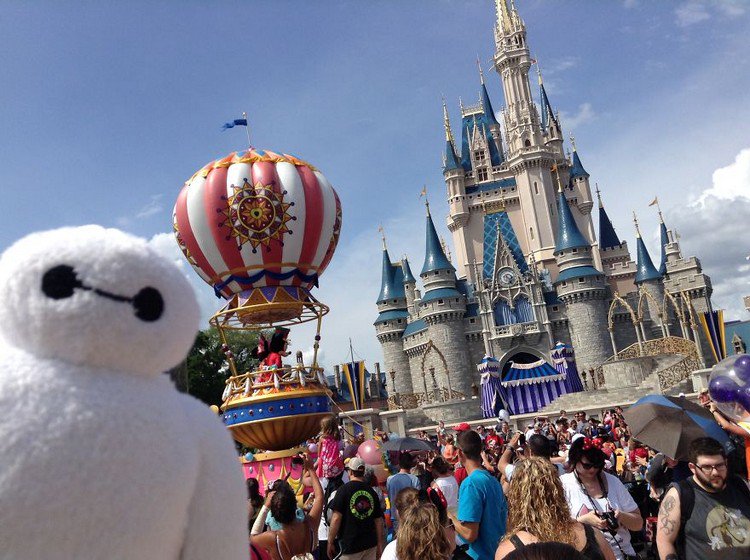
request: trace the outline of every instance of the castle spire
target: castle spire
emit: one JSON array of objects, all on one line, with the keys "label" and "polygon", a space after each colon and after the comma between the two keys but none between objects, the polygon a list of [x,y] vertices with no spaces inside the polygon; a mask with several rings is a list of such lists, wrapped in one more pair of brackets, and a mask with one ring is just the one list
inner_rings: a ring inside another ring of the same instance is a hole
[{"label": "castle spire", "polygon": [[540,89],[541,115],[541,126],[543,131],[547,130],[552,122],[559,130],[560,127],[557,119],[553,111],[544,86],[541,70],[538,61],[534,61],[537,69],[538,82]]},{"label": "castle spire", "polygon": [[558,231],[554,254],[556,255],[564,250],[576,248],[589,247],[590,245],[580,231],[575,221],[564,193],[561,189],[558,193],[558,199],[557,203],[558,209]]},{"label": "castle spire", "polygon": [[407,256],[404,256],[401,264],[403,271],[403,281],[406,285],[406,283],[416,284],[416,280],[411,270]]},{"label": "castle spire", "polygon": [[479,57],[477,57],[477,65],[479,69],[480,79],[480,101],[483,108],[486,119],[489,124],[500,126],[496,119],[492,105],[487,90]]},{"label": "castle spire", "polygon": [[649,205],[656,205],[657,207],[660,225],[660,244],[661,248],[660,257],[661,260],[659,270],[659,272],[663,277],[666,273],[666,264],[667,260],[666,253],[666,246],[669,242],[669,238],[667,233],[667,229],[664,221],[662,212],[659,204],[658,197],[655,197],[654,201]]},{"label": "castle spire", "polygon": [[615,247],[619,247],[621,243],[615,231],[611,221],[604,208],[598,184],[596,184],[596,192],[599,204],[599,226],[600,248],[603,249],[607,249]]},{"label": "castle spire", "polygon": [[393,297],[394,290],[393,281],[393,269],[387,249],[384,246],[382,257],[382,265],[381,288],[377,303],[383,302]]},{"label": "castle spire", "polygon": [[574,137],[571,132],[570,137],[571,144],[573,148],[572,159],[573,159],[572,164],[570,171],[570,176],[571,180],[580,177],[588,177],[590,176],[584,168],[578,155]]},{"label": "castle spire", "polygon": [[637,284],[661,278],[660,274],[655,267],[648,252],[641,236],[636,213],[633,211],[633,215],[637,239],[637,270],[635,278],[635,283]]},{"label": "castle spire", "polygon": [[497,22],[498,26],[503,32],[508,33],[512,31],[511,11],[507,3],[507,0],[496,0]]},{"label": "castle spire", "polygon": [[455,150],[454,140],[450,125],[449,117],[445,100],[443,97],[443,109],[444,125],[446,137],[446,143],[445,156],[444,171],[451,169],[455,169],[459,167],[459,165]]},{"label": "castle spire", "polygon": [[441,270],[446,270],[455,271],[455,269],[447,258],[443,250],[441,242],[436,230],[431,216],[429,210],[429,205],[427,205],[426,230],[426,245],[424,265],[420,275],[422,275]]}]

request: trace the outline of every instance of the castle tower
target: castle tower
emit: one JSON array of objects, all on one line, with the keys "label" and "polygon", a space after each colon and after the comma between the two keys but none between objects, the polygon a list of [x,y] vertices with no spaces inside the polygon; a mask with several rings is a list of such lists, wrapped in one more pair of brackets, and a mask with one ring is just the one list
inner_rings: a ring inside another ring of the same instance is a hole
[{"label": "castle tower", "polygon": [[407,324],[409,314],[407,310],[407,297],[405,292],[404,273],[401,263],[392,264],[384,240],[383,245],[381,290],[377,302],[379,314],[374,324],[378,340],[382,347],[386,372],[395,372],[394,380],[395,386],[388,386],[388,393],[392,396],[397,392],[401,394],[413,392],[412,380],[408,360],[403,348],[402,334]]},{"label": "castle tower", "polygon": [[[427,323],[429,339],[439,347],[445,361],[444,367],[439,363],[435,369],[435,379],[439,387],[457,391],[470,396],[472,380],[467,368],[470,362],[465,337],[464,317],[466,313],[466,298],[456,287],[455,269],[446,256],[434,226],[428,204],[426,222],[426,247],[424,264],[420,275],[425,290],[419,303],[420,317]],[[419,375],[423,372],[411,372],[415,375]]]},{"label": "castle tower", "polygon": [[569,171],[570,177],[570,186],[579,211],[583,214],[583,220],[579,221],[579,225],[583,226],[587,239],[593,244],[596,240],[593,226],[593,222],[590,216],[593,206],[588,172],[584,168],[579,157],[573,135],[571,134],[570,139],[573,149],[571,166]]},{"label": "castle tower", "polygon": [[[637,218],[634,212],[634,221],[636,230],[637,242],[637,272],[635,278],[635,283],[639,289],[639,294],[642,292],[648,292],[652,297],[645,298],[644,316],[652,321],[652,329],[654,335],[659,336],[662,329],[660,325],[657,329],[656,325],[661,323],[662,317],[661,307],[664,299],[664,288],[662,276],[654,265],[643,241],[640,233]],[[646,339],[645,332],[642,333]]]},{"label": "castle tower", "polygon": [[572,342],[580,369],[585,370],[597,367],[609,356],[610,343],[606,329],[608,312],[607,298],[608,290],[604,274],[595,268],[592,247],[577,227],[564,193],[561,188],[558,197],[558,234],[554,253],[559,269],[559,274],[555,284],[558,297],[566,306],[568,324]]},{"label": "castle tower", "polygon": [[555,268],[554,252],[557,217],[554,212],[555,198],[554,182],[550,170],[557,160],[559,155],[555,140],[549,145],[543,134],[540,118],[532,97],[528,74],[532,61],[527,43],[525,26],[513,5],[508,6],[507,0],[497,0],[497,19],[495,29],[495,43],[494,66],[501,78],[505,101],[504,120],[508,153],[507,166],[514,175],[520,204],[520,220],[524,234],[522,238],[524,254],[528,257],[533,253],[533,259],[545,268]]},{"label": "castle tower", "polygon": [[635,290],[634,280],[636,272],[636,265],[631,259],[626,240],[620,240],[606,211],[603,204],[601,194],[597,185],[596,190],[599,209],[599,247],[602,266],[612,291],[621,294],[628,294]]}]

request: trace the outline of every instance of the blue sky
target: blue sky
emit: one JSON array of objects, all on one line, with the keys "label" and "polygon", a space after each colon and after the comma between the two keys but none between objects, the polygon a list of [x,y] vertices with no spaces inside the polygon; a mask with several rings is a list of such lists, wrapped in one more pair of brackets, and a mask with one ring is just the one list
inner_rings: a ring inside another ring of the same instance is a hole
[{"label": "blue sky", "polygon": [[[351,335],[357,354],[371,362],[381,358],[373,327],[380,266],[378,223],[385,226],[392,258],[407,252],[419,270],[423,256],[424,212],[417,194],[426,183],[439,227],[447,237],[441,163],[443,147],[441,96],[445,95],[454,124],[458,118],[458,97],[471,104],[478,96],[477,54],[483,62],[495,110],[504,104],[498,76],[487,67],[493,51],[493,0],[382,2],[274,2],[9,2],[0,17],[0,62],[5,77],[0,92],[0,143],[3,155],[1,249],[33,230],[95,222],[150,238],[170,253],[171,208],[184,180],[205,163],[245,146],[244,130],[220,131],[222,122],[249,112],[255,146],[297,154],[320,168],[340,193],[344,215],[342,238],[332,264],[322,279],[319,297],[333,307],[323,331],[324,362],[344,360]],[[680,231],[684,253],[699,255],[716,288],[715,302],[736,317],[747,318],[738,297],[749,293],[747,256],[750,252],[744,225],[750,212],[750,125],[750,56],[750,10],[744,2],[718,1],[657,2],[630,0],[621,2],[517,1],[534,57],[539,60],[551,102],[560,111],[565,135],[573,131],[584,166],[599,185],[618,233],[634,246],[631,212],[637,210],[653,254],[657,216],[646,204],[658,194],[669,226]],[[209,288],[195,278],[205,316],[220,305]],[[305,329],[292,339],[301,349],[309,345]]]}]

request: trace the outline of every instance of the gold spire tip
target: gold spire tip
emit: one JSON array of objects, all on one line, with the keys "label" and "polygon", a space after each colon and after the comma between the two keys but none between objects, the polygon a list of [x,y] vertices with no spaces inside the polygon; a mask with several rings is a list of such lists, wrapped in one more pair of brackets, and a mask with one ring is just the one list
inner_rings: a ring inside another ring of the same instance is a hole
[{"label": "gold spire tip", "polygon": [[574,136],[573,137],[572,131],[569,136],[572,147],[574,152],[578,151],[577,150],[577,149]]},{"label": "gold spire tip", "polygon": [[599,206],[601,208],[603,208],[603,204],[600,190],[598,186],[598,183],[595,183],[595,191],[597,195]]},{"label": "gold spire tip", "polygon": [[479,54],[477,54],[477,58],[476,60],[480,78],[480,84],[483,85],[485,84],[484,79],[484,77]]},{"label": "gold spire tip", "polygon": [[639,239],[641,236],[637,216],[635,211],[633,211],[633,219],[636,231],[636,235]]}]

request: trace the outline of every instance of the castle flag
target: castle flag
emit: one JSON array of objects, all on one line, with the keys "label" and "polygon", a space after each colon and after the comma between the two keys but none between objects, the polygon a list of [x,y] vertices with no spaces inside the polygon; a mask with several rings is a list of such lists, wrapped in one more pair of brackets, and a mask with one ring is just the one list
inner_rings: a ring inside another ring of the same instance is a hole
[{"label": "castle flag", "polygon": [[655,197],[653,201],[649,203],[649,207],[650,206],[658,205],[658,197]]}]

